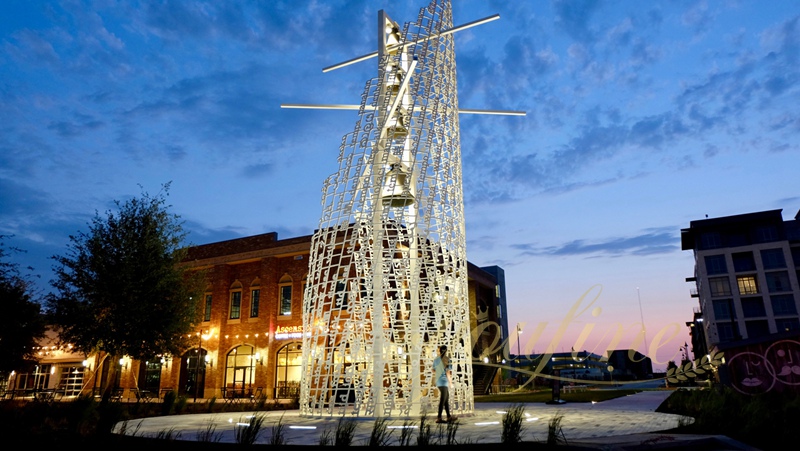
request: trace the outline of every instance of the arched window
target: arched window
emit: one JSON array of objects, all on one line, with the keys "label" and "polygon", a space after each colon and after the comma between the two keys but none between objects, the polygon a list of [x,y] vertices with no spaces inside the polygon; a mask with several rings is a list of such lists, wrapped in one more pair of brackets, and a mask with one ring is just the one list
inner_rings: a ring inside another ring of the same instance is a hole
[{"label": "arched window", "polygon": [[206,371],[206,362],[207,350],[200,347],[195,347],[190,349],[182,356],[181,361],[179,384],[179,394],[185,395],[196,398],[204,398],[204,391]]},{"label": "arched window", "polygon": [[255,366],[257,358],[253,346],[247,345],[241,345],[230,351],[227,355],[225,373],[225,387],[234,390],[238,393],[244,393],[248,390],[251,390],[255,382]]},{"label": "arched window", "polygon": [[302,373],[302,344],[298,342],[288,344],[280,349],[277,354],[276,365],[276,398],[295,398],[299,396],[299,390]]}]

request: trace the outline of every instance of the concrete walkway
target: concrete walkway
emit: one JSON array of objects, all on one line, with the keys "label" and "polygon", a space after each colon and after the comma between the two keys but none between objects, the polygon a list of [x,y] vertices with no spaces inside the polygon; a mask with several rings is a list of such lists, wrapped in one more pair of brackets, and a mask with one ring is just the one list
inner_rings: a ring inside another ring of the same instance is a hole
[{"label": "concrete walkway", "polygon": [[[648,448],[652,446],[681,448],[690,441],[703,440],[717,440],[728,443],[725,447],[703,448],[712,449],[753,450],[751,448],[723,437],[694,436],[658,433],[678,427],[681,421],[692,423],[693,418],[654,412],[672,392],[671,390],[640,391],[639,393],[598,403],[575,403],[553,404],[537,403],[523,404],[525,419],[521,438],[526,442],[547,442],[548,424],[555,416],[561,416],[561,437],[570,445],[606,450]],[[216,441],[223,443],[236,443],[234,429],[247,422],[252,415],[264,415],[262,430],[255,444],[268,444],[279,424],[288,445],[319,445],[322,436],[327,432],[333,437],[339,418],[315,418],[301,417],[298,410],[281,411],[241,412],[179,415],[146,418],[117,424],[114,431],[122,434],[153,437],[169,435],[172,439],[196,441],[204,441],[203,434],[211,433]],[[510,404],[476,402],[474,414],[460,416],[456,436],[459,443],[500,443],[503,417]],[[374,423],[374,419],[358,419],[353,444],[362,445],[367,444]],[[390,420],[386,423],[392,432],[392,443],[397,446],[404,420]],[[432,436],[446,436],[446,425],[431,424]],[[413,422],[415,438],[419,423],[418,419]],[[436,415],[428,417],[432,423]]]}]

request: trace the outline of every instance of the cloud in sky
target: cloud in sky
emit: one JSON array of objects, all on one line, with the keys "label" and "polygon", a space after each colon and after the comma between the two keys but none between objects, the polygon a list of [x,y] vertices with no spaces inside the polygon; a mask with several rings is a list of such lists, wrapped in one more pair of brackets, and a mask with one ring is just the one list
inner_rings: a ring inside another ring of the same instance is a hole
[{"label": "cloud in sky", "polygon": [[639,236],[619,237],[613,237],[601,242],[590,243],[583,240],[575,240],[557,245],[540,248],[530,244],[515,244],[510,247],[520,250],[520,255],[543,256],[595,256],[599,257],[649,255],[671,253],[679,249],[680,238],[679,234],[675,233],[676,228],[666,227],[659,230],[653,230]]},{"label": "cloud in sky", "polygon": [[[579,291],[600,282],[606,287],[598,302],[614,303],[635,285],[657,294],[645,300],[654,308],[671,307],[658,321],[683,324],[696,306],[683,279],[693,271],[692,256],[680,250],[679,231],[693,219],[783,208],[788,219],[800,208],[796,171],[800,130],[799,3],[746,1],[624,2],[592,1],[513,2],[454,0],[453,14],[456,25],[497,14],[501,19],[456,34],[459,102],[463,108],[525,110],[526,117],[460,116],[469,259],[478,266],[500,264],[507,272],[510,322],[557,318]],[[49,278],[49,256],[63,254],[69,235],[84,229],[95,212],[105,212],[117,200],[172,182],[169,203],[184,218],[194,245],[277,230],[282,238],[310,234],[319,222],[322,181],[336,170],[341,136],[353,130],[354,113],[280,109],[280,103],[358,103],[366,81],[377,76],[374,59],[324,74],[321,69],[375,50],[376,16],[382,8],[398,23],[414,20],[425,2],[339,1],[118,2],[41,0],[0,3],[0,195],[0,233],[28,252],[14,257]]]}]

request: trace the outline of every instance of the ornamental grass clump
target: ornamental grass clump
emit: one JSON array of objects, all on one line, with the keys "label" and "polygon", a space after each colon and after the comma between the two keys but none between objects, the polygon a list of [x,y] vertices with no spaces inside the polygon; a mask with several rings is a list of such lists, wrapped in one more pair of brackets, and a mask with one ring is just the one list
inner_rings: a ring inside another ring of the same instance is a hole
[{"label": "ornamental grass clump", "polygon": [[501,443],[510,444],[520,443],[522,440],[523,425],[524,417],[524,404],[513,404],[504,415],[502,421]]},{"label": "ornamental grass clump", "polygon": [[260,435],[265,417],[262,413],[248,417],[250,420],[245,422],[245,419],[241,419],[236,425],[235,434],[235,442],[242,445],[251,445],[256,442]]}]

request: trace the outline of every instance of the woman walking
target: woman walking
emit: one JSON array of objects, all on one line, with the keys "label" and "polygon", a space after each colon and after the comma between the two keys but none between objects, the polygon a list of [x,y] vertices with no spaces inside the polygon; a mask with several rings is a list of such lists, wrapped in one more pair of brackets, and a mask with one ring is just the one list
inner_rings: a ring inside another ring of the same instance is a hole
[{"label": "woman walking", "polygon": [[449,356],[447,354],[447,346],[442,344],[439,348],[439,355],[435,358],[433,363],[436,385],[440,393],[438,411],[438,415],[436,423],[445,423],[442,417],[443,409],[447,416],[447,422],[455,421],[457,418],[450,413],[449,400],[449,389],[452,385],[452,367]]}]

